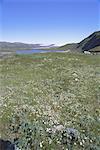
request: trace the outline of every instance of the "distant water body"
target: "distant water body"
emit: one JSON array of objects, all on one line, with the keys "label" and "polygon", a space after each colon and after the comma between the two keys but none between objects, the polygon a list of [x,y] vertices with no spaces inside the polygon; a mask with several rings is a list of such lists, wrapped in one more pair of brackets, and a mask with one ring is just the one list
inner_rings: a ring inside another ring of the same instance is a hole
[{"label": "distant water body", "polygon": [[63,50],[44,50],[38,49],[35,49],[31,50],[18,50],[17,49],[16,54],[29,54],[38,53],[42,53],[55,52],[66,52]]}]

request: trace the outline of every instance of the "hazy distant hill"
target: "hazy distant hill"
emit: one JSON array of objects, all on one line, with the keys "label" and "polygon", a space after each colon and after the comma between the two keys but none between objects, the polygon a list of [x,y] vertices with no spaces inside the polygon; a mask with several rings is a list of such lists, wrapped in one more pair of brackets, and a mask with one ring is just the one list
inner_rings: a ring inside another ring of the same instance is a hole
[{"label": "hazy distant hill", "polygon": [[98,32],[95,32],[83,40],[79,43],[66,44],[66,45],[59,47],[59,49],[67,50],[74,51],[81,51],[79,52],[88,51],[100,51],[100,31],[96,31]]},{"label": "hazy distant hill", "polygon": [[54,44],[49,45],[45,46],[43,46],[40,44],[29,44],[17,42],[12,43],[8,42],[0,42],[0,51],[12,51],[22,49],[28,49],[26,50],[30,49],[41,48],[47,48],[55,46],[54,45]]},{"label": "hazy distant hill", "polygon": [[79,43],[75,43],[67,44],[63,46],[57,47],[56,48],[54,44],[52,44],[47,46],[43,46],[40,44],[29,44],[17,42],[12,43],[8,42],[0,42],[0,51],[3,52],[9,51],[10,52],[15,52],[15,50],[24,49],[48,49],[48,48],[51,49],[67,50],[70,50],[72,52],[80,52],[89,51],[93,52],[91,51],[95,52],[93,51],[99,52],[100,50],[100,31],[96,31],[98,32],[95,32],[80,42]]}]

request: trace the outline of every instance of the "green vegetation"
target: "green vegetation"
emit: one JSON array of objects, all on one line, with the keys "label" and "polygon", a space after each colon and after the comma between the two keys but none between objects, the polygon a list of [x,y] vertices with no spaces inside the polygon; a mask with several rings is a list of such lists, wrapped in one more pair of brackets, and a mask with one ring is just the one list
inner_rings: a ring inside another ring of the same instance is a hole
[{"label": "green vegetation", "polygon": [[59,48],[59,49],[64,50],[70,50],[74,52],[77,52],[77,48],[78,44],[76,43],[70,43],[72,44],[67,44],[60,47]]},{"label": "green vegetation", "polygon": [[[0,80],[1,86],[0,91],[1,95],[0,106],[0,137],[14,140],[22,150],[67,150],[65,149],[74,150],[99,150],[99,146],[100,138],[99,140],[100,118],[100,110],[99,106],[100,102],[100,55],[86,55],[82,54],[60,53],[41,53],[43,54],[23,55],[17,55],[13,57],[1,60],[0,63]],[[72,140],[68,133],[63,136],[63,135],[68,128],[73,128],[77,133],[77,139],[76,137]],[[63,129],[57,129],[59,125],[63,127]]]},{"label": "green vegetation", "polygon": [[98,46],[90,50],[90,52],[100,52],[100,46]]}]

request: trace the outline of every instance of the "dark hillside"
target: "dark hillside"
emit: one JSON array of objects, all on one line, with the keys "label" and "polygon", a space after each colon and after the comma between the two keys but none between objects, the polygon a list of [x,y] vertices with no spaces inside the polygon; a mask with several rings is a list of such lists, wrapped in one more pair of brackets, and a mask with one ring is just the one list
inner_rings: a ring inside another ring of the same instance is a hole
[{"label": "dark hillside", "polygon": [[68,50],[70,50],[72,52],[76,52],[77,50],[77,52],[92,51],[92,50],[95,51],[100,51],[100,31],[99,31],[92,33],[92,34],[80,42],[78,43],[67,44],[63,46],[59,47],[59,49]]},{"label": "dark hillside", "polygon": [[79,43],[77,48],[81,48],[83,52],[84,51],[87,51],[96,47],[96,46],[100,46],[100,31],[96,32],[95,32],[88,37],[83,40]]}]

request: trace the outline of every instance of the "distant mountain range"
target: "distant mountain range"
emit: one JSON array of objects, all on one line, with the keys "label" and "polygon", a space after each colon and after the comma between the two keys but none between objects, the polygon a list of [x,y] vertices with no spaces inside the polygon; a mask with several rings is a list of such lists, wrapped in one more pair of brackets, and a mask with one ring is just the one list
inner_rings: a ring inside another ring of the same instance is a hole
[{"label": "distant mountain range", "polygon": [[75,43],[67,44],[63,46],[59,47],[59,49],[68,50],[73,51],[77,51],[81,52],[88,51],[93,52],[91,51],[100,52],[100,31],[99,31],[92,33],[92,34],[80,42],[79,43]]},{"label": "distant mountain range", "polygon": [[12,43],[10,42],[0,42],[0,51],[10,51],[19,50],[23,50],[28,49],[26,50],[32,49],[36,49],[45,48],[49,48],[54,47],[54,44],[44,46],[40,44],[29,44],[17,42]]},{"label": "distant mountain range", "polygon": [[27,49],[54,49],[63,50],[67,50],[65,51],[69,50],[73,52],[82,52],[87,51],[94,52],[92,51],[99,52],[100,52],[100,31],[97,31],[93,33],[89,36],[80,42],[78,43],[72,43],[64,45],[65,46],[55,47],[55,45],[53,44],[45,46],[44,46],[40,44],[28,44],[17,42],[12,43],[8,42],[0,42],[0,51],[3,52],[7,51],[14,52],[16,50],[25,49],[29,50]]}]

